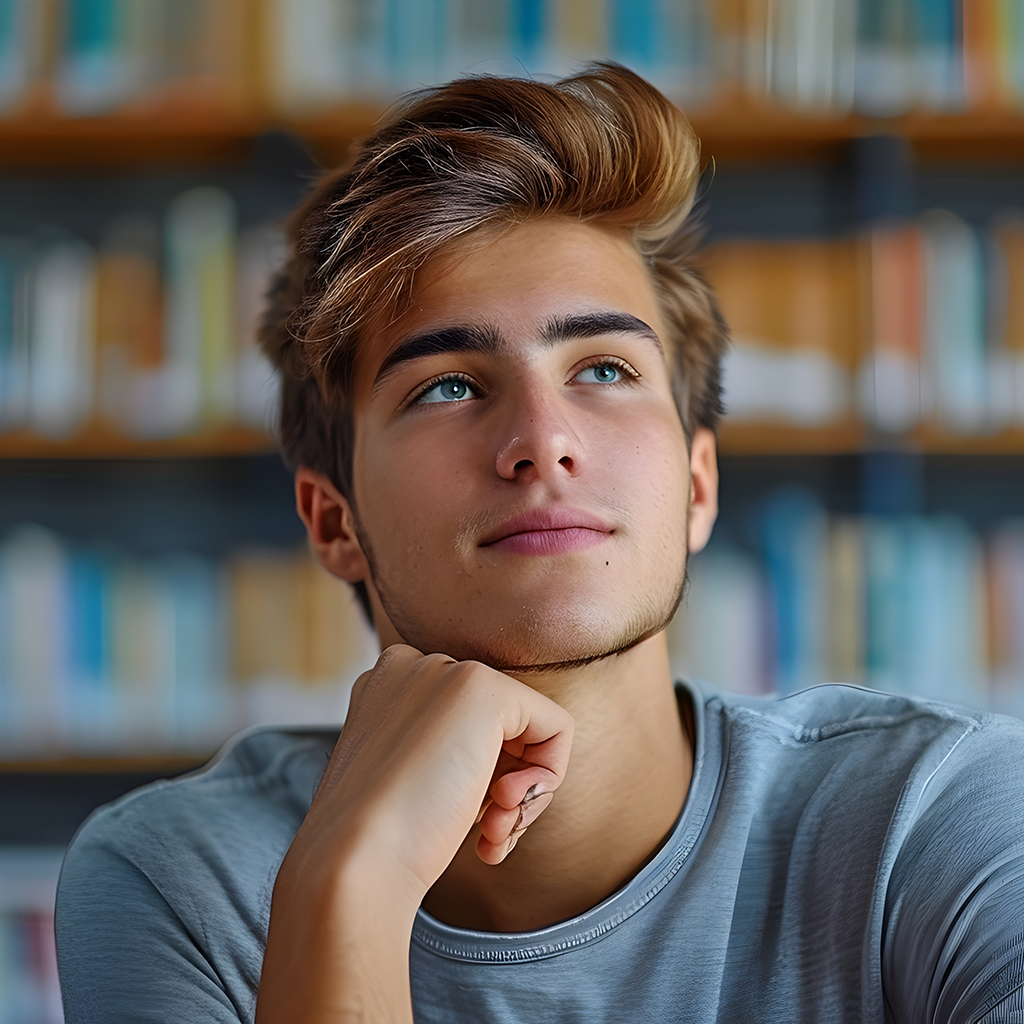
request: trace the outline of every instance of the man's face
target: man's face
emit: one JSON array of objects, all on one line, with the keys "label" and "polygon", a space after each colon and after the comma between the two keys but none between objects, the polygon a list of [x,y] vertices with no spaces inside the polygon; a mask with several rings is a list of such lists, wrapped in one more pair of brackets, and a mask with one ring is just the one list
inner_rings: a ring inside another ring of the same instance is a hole
[{"label": "man's face", "polygon": [[369,340],[357,372],[353,490],[361,544],[371,567],[371,585],[399,637],[425,653],[438,652],[510,669],[578,662],[620,650],[661,629],[675,610],[685,573],[689,473],[685,439],[671,391],[665,326],[648,272],[628,238],[596,226],[548,218],[475,240],[450,257],[429,264],[418,276],[409,312]]}]

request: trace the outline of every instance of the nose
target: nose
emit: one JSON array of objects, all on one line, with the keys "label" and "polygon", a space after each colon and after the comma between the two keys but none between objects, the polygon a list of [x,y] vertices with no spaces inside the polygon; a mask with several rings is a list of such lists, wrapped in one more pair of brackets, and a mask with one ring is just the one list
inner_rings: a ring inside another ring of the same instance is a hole
[{"label": "nose", "polygon": [[581,440],[570,421],[567,409],[560,408],[555,396],[519,396],[510,397],[510,412],[502,426],[502,442],[496,455],[495,467],[499,476],[507,480],[526,480],[534,478],[550,482],[576,475],[580,467],[583,450]]}]

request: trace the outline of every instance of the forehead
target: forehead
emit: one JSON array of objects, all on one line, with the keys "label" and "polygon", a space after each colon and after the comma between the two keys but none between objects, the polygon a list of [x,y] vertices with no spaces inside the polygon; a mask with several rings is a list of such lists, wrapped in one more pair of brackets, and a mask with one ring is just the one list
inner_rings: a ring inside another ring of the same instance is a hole
[{"label": "forehead", "polygon": [[498,331],[512,345],[534,341],[551,320],[596,309],[626,313],[648,324],[665,343],[661,311],[649,270],[627,234],[589,223],[557,218],[547,218],[500,229],[475,233],[454,248],[428,262],[417,272],[408,308],[397,320],[381,329],[368,331],[361,347],[359,379],[366,383],[401,342],[423,331],[468,324]]}]

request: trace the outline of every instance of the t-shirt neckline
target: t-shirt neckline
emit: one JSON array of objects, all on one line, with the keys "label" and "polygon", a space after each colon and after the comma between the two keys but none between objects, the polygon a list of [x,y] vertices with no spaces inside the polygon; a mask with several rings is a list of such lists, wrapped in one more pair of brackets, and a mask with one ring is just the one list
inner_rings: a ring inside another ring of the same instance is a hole
[{"label": "t-shirt neckline", "polygon": [[657,853],[626,885],[596,906],[576,917],[546,928],[528,932],[506,933],[474,931],[444,924],[422,909],[418,910],[413,930],[413,942],[449,959],[485,963],[521,962],[552,957],[599,940],[655,898],[678,872],[686,867],[710,819],[718,790],[723,758],[721,729],[714,712],[719,702],[708,700],[692,682],[677,683],[677,692],[682,699],[687,694],[692,702],[696,739],[692,779],[682,811],[668,838]]}]

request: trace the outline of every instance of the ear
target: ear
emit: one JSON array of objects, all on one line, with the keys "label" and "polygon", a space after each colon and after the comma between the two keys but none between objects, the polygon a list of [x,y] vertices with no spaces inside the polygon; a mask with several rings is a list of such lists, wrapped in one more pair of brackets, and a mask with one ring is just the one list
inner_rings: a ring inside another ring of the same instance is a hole
[{"label": "ear", "polygon": [[694,432],[690,449],[690,497],[688,542],[690,554],[696,553],[703,549],[709,540],[718,513],[718,477],[716,437],[708,428],[699,428]]},{"label": "ear", "polygon": [[369,580],[369,566],[357,537],[351,505],[326,476],[305,467],[298,467],[294,481],[297,511],[307,530],[311,549],[318,562],[330,573],[350,583]]}]

